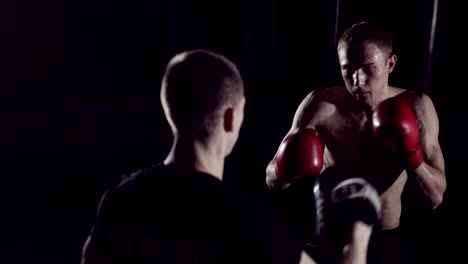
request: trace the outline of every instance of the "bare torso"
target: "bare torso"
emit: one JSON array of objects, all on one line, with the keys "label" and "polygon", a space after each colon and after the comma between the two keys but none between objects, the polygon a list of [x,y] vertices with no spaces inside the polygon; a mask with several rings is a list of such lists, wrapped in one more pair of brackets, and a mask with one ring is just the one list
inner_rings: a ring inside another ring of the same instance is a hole
[{"label": "bare torso", "polygon": [[[374,139],[371,129],[371,116],[359,106],[344,88],[335,87],[317,91],[314,95],[319,102],[317,108],[320,118],[314,120],[314,124],[307,124],[316,127],[322,140],[325,144],[324,159],[324,167],[335,167],[343,177],[363,177],[376,187],[380,195],[382,206],[382,229],[391,229],[398,226],[401,213],[401,203],[400,199],[407,179],[407,175],[398,157],[389,153]],[[392,92],[391,96],[400,96],[411,102],[413,95],[400,88],[391,88]]]}]

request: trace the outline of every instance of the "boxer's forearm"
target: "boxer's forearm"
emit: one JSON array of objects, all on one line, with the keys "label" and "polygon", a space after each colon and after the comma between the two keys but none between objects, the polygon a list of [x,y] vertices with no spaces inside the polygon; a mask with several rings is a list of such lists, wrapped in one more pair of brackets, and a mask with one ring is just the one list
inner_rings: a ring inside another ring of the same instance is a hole
[{"label": "boxer's forearm", "polygon": [[361,221],[357,221],[352,227],[350,240],[348,244],[343,248],[343,255],[339,259],[338,263],[343,264],[363,264],[367,263],[367,258],[368,246],[372,231],[372,226],[368,225]]},{"label": "boxer's forearm", "polygon": [[369,225],[361,221],[357,221],[352,227],[351,236],[349,243],[344,247],[343,251],[343,255],[339,259],[338,263],[343,264],[363,264],[367,263],[367,251],[371,234],[372,234],[372,226]]},{"label": "boxer's forearm", "polygon": [[268,165],[266,169],[266,182],[268,186],[271,190],[281,190],[287,188],[289,185],[289,183],[282,181],[277,177],[275,169],[276,163],[275,159],[273,159]]},{"label": "boxer's forearm", "polygon": [[275,178],[276,178],[276,174],[274,169],[275,163],[274,159],[270,161],[266,168],[266,180],[268,185],[269,183],[269,182]]},{"label": "boxer's forearm", "polygon": [[316,264],[316,262],[304,251],[302,251],[300,261],[299,263],[302,264]]},{"label": "boxer's forearm", "polygon": [[430,199],[433,208],[437,207],[442,203],[443,197],[446,187],[446,181],[445,176],[442,171],[423,162],[419,167],[409,172],[414,175],[417,183],[420,189],[424,194],[424,195]]},{"label": "boxer's forearm", "polygon": [[276,189],[274,188],[278,185],[276,183],[278,179],[277,178],[275,171],[275,162],[273,159],[268,165],[266,169],[266,182],[267,184],[270,189]]}]

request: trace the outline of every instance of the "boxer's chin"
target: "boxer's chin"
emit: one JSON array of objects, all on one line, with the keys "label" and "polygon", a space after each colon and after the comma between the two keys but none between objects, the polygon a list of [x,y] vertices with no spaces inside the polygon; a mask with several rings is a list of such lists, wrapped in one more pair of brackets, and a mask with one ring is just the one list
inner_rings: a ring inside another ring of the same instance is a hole
[{"label": "boxer's chin", "polygon": [[354,97],[356,101],[360,103],[360,104],[364,106],[369,107],[372,109],[373,109],[374,105],[371,93],[370,92],[367,92],[363,93],[357,93],[353,94]]}]

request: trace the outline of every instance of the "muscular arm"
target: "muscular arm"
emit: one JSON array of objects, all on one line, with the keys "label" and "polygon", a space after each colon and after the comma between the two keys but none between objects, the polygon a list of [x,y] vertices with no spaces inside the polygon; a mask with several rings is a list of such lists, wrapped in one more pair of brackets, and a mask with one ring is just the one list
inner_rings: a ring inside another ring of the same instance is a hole
[{"label": "muscular arm", "polygon": [[[353,224],[349,240],[343,250],[342,255],[338,257],[337,264],[363,264],[367,263],[368,247],[372,231],[372,226],[370,226],[361,221],[358,221]],[[301,258],[299,264],[315,264],[316,262],[306,253],[302,250]]]},{"label": "muscular arm", "polygon": [[[290,129],[281,142],[282,143],[290,134],[299,129],[307,127],[315,127],[319,121],[321,115],[318,113],[319,107],[319,101],[317,98],[316,91],[312,91],[303,99],[296,111],[293,120],[292,125]],[[278,190],[287,188],[291,183],[280,181],[278,178],[275,171],[276,165],[276,154],[267,166],[266,171],[266,182],[270,189],[274,190]]]},{"label": "muscular arm", "polygon": [[316,262],[304,251],[302,251],[300,260],[299,264],[316,264]]},{"label": "muscular arm", "polygon": [[363,264],[367,263],[367,258],[368,246],[370,239],[373,227],[361,221],[356,221],[352,226],[351,234],[350,235],[350,239],[344,248],[342,254],[338,259],[338,263],[345,264]]},{"label": "muscular arm", "polygon": [[429,96],[423,95],[420,101],[416,106],[416,113],[419,121],[421,141],[420,140],[425,159],[421,166],[413,170],[407,170],[408,174],[416,180],[417,185],[424,195],[431,201],[433,209],[437,207],[443,202],[443,195],[446,189],[445,164],[438,138],[439,134],[439,120],[435,108]]}]

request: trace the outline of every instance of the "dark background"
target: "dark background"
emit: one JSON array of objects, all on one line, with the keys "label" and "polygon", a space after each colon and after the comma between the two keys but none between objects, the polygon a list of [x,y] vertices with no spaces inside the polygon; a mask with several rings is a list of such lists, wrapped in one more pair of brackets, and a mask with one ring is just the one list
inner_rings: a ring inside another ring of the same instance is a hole
[{"label": "dark background", "polygon": [[409,245],[415,258],[425,254],[433,263],[449,263],[458,256],[460,244],[454,242],[465,234],[463,229],[464,188],[463,184],[467,126],[464,117],[466,113],[464,102],[466,44],[462,39],[466,33],[460,7],[451,5],[445,1],[438,4],[433,54],[429,50],[433,1],[371,1],[343,0],[338,2],[332,1],[225,1],[137,0],[133,1],[87,0],[55,1],[20,1],[0,3],[0,180],[0,263],[78,263],[81,247],[91,226],[99,197],[109,182],[119,174],[146,166],[163,157],[169,149],[172,139],[159,102],[159,84],[167,61],[176,53],[187,49],[202,48],[222,53],[238,64],[246,83],[247,101],[245,121],[237,147],[227,161],[226,179],[228,183],[247,191],[264,194],[264,170],[291,124],[293,114],[303,97],[312,90],[341,83],[335,51],[336,34],[355,21],[368,20],[380,22],[395,33],[395,48],[400,59],[390,81],[394,85],[426,92],[433,100],[440,117],[440,142],[446,159],[448,187],[443,204],[433,212],[411,210],[407,219],[409,230],[413,230]]}]

